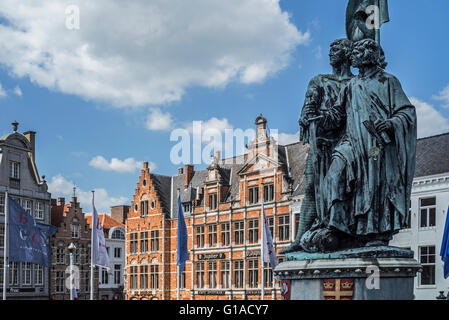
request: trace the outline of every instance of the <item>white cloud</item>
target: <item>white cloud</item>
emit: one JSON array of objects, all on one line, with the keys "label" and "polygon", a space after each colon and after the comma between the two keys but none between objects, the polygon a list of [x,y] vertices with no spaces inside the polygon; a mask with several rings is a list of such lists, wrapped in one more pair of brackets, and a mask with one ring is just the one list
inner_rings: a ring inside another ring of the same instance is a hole
[{"label": "white cloud", "polygon": [[[1,0],[0,15],[9,22],[0,26],[0,36],[2,43],[0,54],[0,63],[6,65],[14,76],[26,77],[39,86],[93,100],[106,102],[116,106],[136,106],[167,103],[180,100],[186,89],[193,86],[222,87],[233,81],[245,83],[258,83],[287,66],[292,52],[298,45],[308,43],[310,39],[310,32],[300,32],[290,21],[289,14],[281,9],[278,0],[231,0],[221,1],[199,0],[96,0],[49,0],[37,2],[30,0]],[[74,4],[80,8],[80,30],[70,30],[65,27],[66,7]]]},{"label": "white cloud", "polygon": [[14,90],[13,89],[14,94],[20,97],[24,96],[23,95],[23,93],[20,87],[18,86],[16,86]]},{"label": "white cloud", "polygon": [[412,97],[410,100],[412,104],[416,107],[418,127],[418,138],[430,136],[437,134],[442,133],[449,130],[449,120],[442,115],[439,111],[435,109],[433,105]]},{"label": "white cloud", "polygon": [[4,90],[0,82],[0,98],[6,97],[7,95],[6,91]]},{"label": "white cloud", "polygon": [[173,119],[170,113],[164,113],[160,111],[162,110],[156,109],[150,109],[150,112],[147,117],[146,124],[146,128],[151,131],[167,131],[171,129],[172,127]]},{"label": "white cloud", "polygon": [[293,144],[299,142],[299,131],[295,134],[290,134],[282,133],[278,134],[277,140],[280,145],[286,145]]},{"label": "white cloud", "polygon": [[[139,169],[143,168],[143,162],[137,161],[133,158],[128,158],[124,160],[120,160],[116,158],[113,158],[109,161],[101,156],[97,156],[90,161],[89,165],[95,168],[105,171],[111,171],[121,173],[132,173]],[[150,170],[155,170],[157,166],[153,163],[149,163]]]},{"label": "white cloud", "polygon": [[[98,212],[109,212],[111,206],[121,205],[129,203],[129,199],[125,197],[111,197],[106,190],[102,188],[97,188],[99,189],[94,189],[95,193],[95,206]],[[49,190],[52,194],[52,198],[62,197],[66,197],[71,198],[73,195],[73,187],[75,186],[73,182],[68,180],[60,174],[54,176],[48,184]],[[83,212],[87,213],[92,211],[92,191],[85,191],[77,187],[76,191],[76,195],[81,206],[83,208]]]},{"label": "white cloud", "polygon": [[[230,124],[227,118],[220,119],[213,117],[206,121],[194,121],[201,125],[202,142],[205,143],[210,142],[213,138],[213,136],[220,136],[224,139],[226,129],[233,129],[233,125]],[[185,129],[189,131],[191,134],[194,133],[194,124],[193,122],[186,125]]]},{"label": "white cloud", "polygon": [[442,106],[449,109],[449,85],[443,89],[438,95],[433,97],[434,99],[444,101],[442,102],[446,104]]}]

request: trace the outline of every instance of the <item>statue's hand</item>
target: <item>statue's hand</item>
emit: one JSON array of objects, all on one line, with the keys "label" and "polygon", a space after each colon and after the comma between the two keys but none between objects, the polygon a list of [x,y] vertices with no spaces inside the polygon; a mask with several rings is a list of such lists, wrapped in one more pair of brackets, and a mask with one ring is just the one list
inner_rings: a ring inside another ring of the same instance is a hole
[{"label": "statue's hand", "polygon": [[392,121],[387,119],[388,120],[377,120],[374,125],[377,132],[381,134],[381,133],[386,132],[387,134],[391,134],[393,130],[393,125]]},{"label": "statue's hand", "polygon": [[309,125],[309,119],[314,117],[316,115],[316,111],[314,107],[311,105],[305,105],[303,111],[303,115],[300,120],[300,124],[303,128],[307,128]]}]

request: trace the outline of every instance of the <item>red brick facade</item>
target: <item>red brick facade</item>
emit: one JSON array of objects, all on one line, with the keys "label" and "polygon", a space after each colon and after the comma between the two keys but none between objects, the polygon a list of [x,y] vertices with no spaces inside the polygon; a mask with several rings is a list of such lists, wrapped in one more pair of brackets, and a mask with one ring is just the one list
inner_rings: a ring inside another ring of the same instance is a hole
[{"label": "red brick facade", "polygon": [[[184,212],[188,235],[188,246],[190,259],[186,264],[180,299],[195,300],[260,299],[261,293],[262,266],[260,257],[262,224],[261,214],[262,202],[264,203],[265,213],[272,227],[275,246],[277,252],[289,245],[294,237],[292,228],[293,216],[290,208],[292,188],[289,182],[288,166],[279,158],[277,145],[266,134],[265,127],[266,119],[259,117],[257,121],[258,138],[249,145],[249,152],[241,165],[230,166],[216,157],[209,168],[200,172],[195,172],[193,166],[186,166],[185,170],[179,170],[178,176],[162,178],[149,172],[148,163],[144,164],[131,205],[126,225],[127,229],[126,242],[127,261],[126,280],[127,299],[177,299],[176,253],[177,243],[177,223],[176,214],[178,187],[183,194],[195,194],[189,201],[183,201]],[[279,283],[273,279],[271,269],[266,269],[266,278],[270,279],[265,287],[265,299],[281,299]],[[170,185],[169,191],[164,193],[163,182]],[[156,241],[154,237],[158,237],[158,247]]]},{"label": "red brick facade", "polygon": [[[76,197],[73,197],[71,203],[65,204],[65,198],[59,198],[57,203],[52,203],[51,211],[52,219],[52,224],[58,228],[57,233],[51,238],[52,254],[52,265],[50,279],[50,299],[55,300],[70,300],[70,291],[67,282],[69,275],[70,258],[68,248],[71,243],[75,244],[76,248],[74,265],[79,269],[79,284],[77,292],[78,296],[78,300],[90,300],[90,266],[91,230],[80,207]],[[94,299],[98,299],[98,269],[95,270],[94,291]]]}]

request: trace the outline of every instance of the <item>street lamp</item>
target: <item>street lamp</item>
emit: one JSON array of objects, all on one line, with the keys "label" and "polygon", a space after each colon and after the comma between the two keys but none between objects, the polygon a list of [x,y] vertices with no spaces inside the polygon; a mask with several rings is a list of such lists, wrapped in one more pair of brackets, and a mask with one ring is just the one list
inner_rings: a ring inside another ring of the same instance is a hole
[{"label": "street lamp", "polygon": [[74,300],[73,292],[74,280],[74,255],[76,248],[75,244],[73,243],[71,243],[68,248],[70,259],[70,300]]}]

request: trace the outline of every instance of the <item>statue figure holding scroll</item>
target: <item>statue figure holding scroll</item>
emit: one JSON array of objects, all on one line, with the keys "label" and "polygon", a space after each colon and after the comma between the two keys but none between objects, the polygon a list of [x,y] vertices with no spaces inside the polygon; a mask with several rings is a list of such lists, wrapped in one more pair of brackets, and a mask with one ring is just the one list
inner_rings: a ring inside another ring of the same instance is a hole
[{"label": "statue figure holding scroll", "polygon": [[382,49],[374,40],[366,39],[355,43],[351,58],[352,66],[359,69],[359,74],[350,80],[341,93],[338,102],[329,110],[321,113],[322,119],[316,124],[325,130],[344,130],[343,136],[333,151],[332,160],[320,190],[324,208],[323,215],[318,216],[316,225],[304,235],[302,240],[307,244],[306,251],[313,252],[328,252],[352,247],[388,245],[394,234],[407,226],[409,219],[409,204],[414,173],[417,129],[415,108],[404,93],[398,79],[384,71],[385,61]]}]

